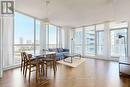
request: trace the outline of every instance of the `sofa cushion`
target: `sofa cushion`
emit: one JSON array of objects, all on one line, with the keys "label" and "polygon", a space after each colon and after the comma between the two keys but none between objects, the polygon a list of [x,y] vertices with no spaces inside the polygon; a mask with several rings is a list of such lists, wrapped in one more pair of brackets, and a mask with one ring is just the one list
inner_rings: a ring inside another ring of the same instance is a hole
[{"label": "sofa cushion", "polygon": [[49,48],[48,50],[51,52],[58,52],[57,48]]},{"label": "sofa cushion", "polygon": [[64,52],[69,52],[69,49],[63,49]]},{"label": "sofa cushion", "polygon": [[57,48],[53,48],[53,52],[58,52]]},{"label": "sofa cushion", "polygon": [[56,58],[57,62],[59,60],[61,60],[65,58],[68,53],[69,55],[69,49],[57,48],[48,48],[48,51],[51,52],[56,52]]},{"label": "sofa cushion", "polygon": [[54,50],[51,48],[47,49],[51,52]]},{"label": "sofa cushion", "polygon": [[63,55],[68,55],[70,53],[68,52],[63,52],[62,51]]},{"label": "sofa cushion", "polygon": [[58,52],[63,52],[63,48],[57,48]]},{"label": "sofa cushion", "polygon": [[65,58],[64,57],[63,53],[56,53],[56,60],[60,60]]}]

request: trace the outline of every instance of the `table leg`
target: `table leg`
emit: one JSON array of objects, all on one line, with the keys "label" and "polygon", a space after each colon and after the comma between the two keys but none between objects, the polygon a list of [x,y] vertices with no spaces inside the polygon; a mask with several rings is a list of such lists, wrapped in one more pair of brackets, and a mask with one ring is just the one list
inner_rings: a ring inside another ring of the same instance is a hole
[{"label": "table leg", "polygon": [[38,82],[39,74],[39,64],[37,62],[36,67],[36,82]]},{"label": "table leg", "polygon": [[71,64],[72,62],[72,56],[71,58]]},{"label": "table leg", "polygon": [[120,74],[120,62],[119,64],[119,76]]}]

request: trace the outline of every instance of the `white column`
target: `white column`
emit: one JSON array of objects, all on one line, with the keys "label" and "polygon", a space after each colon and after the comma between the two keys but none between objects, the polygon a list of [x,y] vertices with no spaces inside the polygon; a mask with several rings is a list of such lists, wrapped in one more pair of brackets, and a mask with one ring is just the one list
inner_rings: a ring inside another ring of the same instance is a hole
[{"label": "white column", "polygon": [[14,21],[13,16],[13,14],[12,16],[8,16],[2,17],[2,29],[3,33],[2,31],[3,34],[2,39],[3,53],[3,67],[6,68],[12,67],[14,64],[13,49],[13,31],[14,25],[13,27],[14,23],[13,19]]},{"label": "white column", "polygon": [[82,30],[83,34],[83,37],[82,40],[83,38],[82,43],[82,56],[85,56],[85,27],[83,27],[83,32]]},{"label": "white column", "polygon": [[61,33],[60,32],[61,37],[60,35],[61,41],[60,39],[61,47],[64,48],[65,48],[65,29],[62,27],[60,27]]},{"label": "white column", "polygon": [[70,41],[69,46],[71,47],[69,48],[71,53],[74,53],[75,41],[75,36],[74,38],[75,30],[74,29],[70,29],[69,33],[70,31],[70,37],[69,35]]},{"label": "white column", "polygon": [[62,48],[62,44],[63,40],[62,33],[63,35],[62,29],[63,28],[59,27],[59,33],[58,31],[59,34],[58,39],[59,37],[58,43],[59,41],[59,48]]},{"label": "white column", "polygon": [[130,58],[130,23],[129,21],[128,33],[128,55]]},{"label": "white column", "polygon": [[69,29],[65,28],[64,27],[65,33],[65,48],[69,48],[70,47],[69,44],[70,46],[69,42],[70,44],[69,36],[70,38],[70,34]]},{"label": "white column", "polygon": [[2,52],[3,52],[2,49],[3,45],[2,47],[2,27],[1,16],[0,18],[0,78],[2,78],[3,71],[2,67],[3,69],[2,65],[3,67],[3,62],[2,59],[3,61]]},{"label": "white column", "polygon": [[110,58],[110,53],[111,51],[110,50],[111,48],[110,43],[111,45],[110,40],[110,33],[109,26],[108,22],[105,23],[104,36],[104,56],[106,59]]},{"label": "white column", "polygon": [[[0,78],[2,78],[3,74],[3,62],[2,51],[3,53],[2,48],[2,17],[0,12]],[[0,10],[1,12],[1,8],[0,6]],[[1,2],[0,3],[1,5]],[[1,0],[0,0],[0,1],[1,1]]]},{"label": "white column", "polygon": [[42,50],[45,49],[46,49],[46,26],[45,22],[41,21],[40,25],[41,23],[40,30],[40,53],[42,53]]}]

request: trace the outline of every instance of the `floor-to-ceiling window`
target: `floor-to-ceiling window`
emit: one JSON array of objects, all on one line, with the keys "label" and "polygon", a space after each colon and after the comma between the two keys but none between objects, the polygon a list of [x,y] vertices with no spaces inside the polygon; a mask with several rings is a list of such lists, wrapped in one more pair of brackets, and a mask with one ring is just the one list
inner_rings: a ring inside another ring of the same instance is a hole
[{"label": "floor-to-ceiling window", "polygon": [[64,37],[65,39],[64,34],[64,29],[61,29],[61,28],[54,25],[48,24],[46,24],[46,48],[60,48],[64,46]]},{"label": "floor-to-ceiling window", "polygon": [[[80,53],[84,54],[84,56],[98,56],[96,55],[106,56],[104,51],[106,50],[111,53],[106,53],[110,56],[109,54],[111,54],[112,57],[127,56],[128,52],[128,40],[127,42],[128,37],[127,33],[128,29],[128,22],[122,22],[118,23],[114,22],[106,22],[108,23],[97,24],[90,26],[83,27],[77,28],[76,29],[74,32],[74,35],[78,37],[78,39],[75,38],[75,39],[77,42],[74,43],[75,46],[74,47],[75,52]],[[79,43],[83,43],[82,46],[77,46],[78,41],[81,42]],[[80,37],[79,30],[82,29],[82,37]],[[107,43],[107,45],[105,45],[105,38],[108,42]],[[122,35],[123,37],[119,39],[119,35]],[[106,46],[110,47],[111,48],[104,47]],[[82,50],[81,52],[81,48],[83,48]],[[106,31],[105,29],[106,27]],[[79,38],[78,36],[79,34]],[[110,52],[109,50],[110,48]],[[84,41],[81,41],[82,40]]]},{"label": "floor-to-ceiling window", "polygon": [[95,47],[95,26],[94,25],[92,26],[85,27],[85,37],[84,35],[85,39],[85,42],[84,40],[85,46],[85,55],[93,55],[91,56],[95,55],[96,50],[95,52],[96,48]]},{"label": "floor-to-ceiling window", "polygon": [[97,25],[96,26],[96,54],[99,55],[103,55],[104,51],[104,24],[99,24]]},{"label": "floor-to-ceiling window", "polygon": [[56,34],[57,36],[57,27],[53,25],[49,25],[49,48],[56,48],[57,43],[56,38],[57,40],[56,36],[57,38]]},{"label": "floor-to-ceiling window", "polygon": [[25,51],[34,55],[35,54],[39,52],[38,50],[40,50],[39,47],[40,41],[39,43],[40,33],[40,21],[36,20],[33,18],[22,14],[17,12],[15,12],[14,23],[14,64],[19,64],[20,62],[20,53],[21,51]]},{"label": "floor-to-ceiling window", "polygon": [[60,38],[61,41],[61,47],[64,48],[65,48],[65,30],[63,29],[61,29],[61,34],[60,32],[61,37],[60,35],[61,39]]},{"label": "floor-to-ceiling window", "polygon": [[[116,57],[123,56],[127,56],[127,44],[128,46],[127,42],[128,43],[127,39],[128,37],[127,33],[128,27],[128,23],[126,22],[120,23],[112,22],[111,24],[110,22],[110,26],[111,32],[110,30],[111,42],[111,56]],[[119,37],[120,35],[124,37],[120,38]]]},{"label": "floor-to-ceiling window", "polygon": [[[34,41],[35,39],[35,54],[39,54],[40,52],[40,21],[39,20],[35,20],[35,34],[34,39],[35,37]],[[44,35],[43,34],[43,36],[44,36]]]},{"label": "floor-to-ceiling window", "polygon": [[82,44],[83,40],[82,42],[83,38],[82,40],[83,36],[83,28],[76,28],[74,31],[74,38],[70,41],[73,41],[70,43],[74,43],[74,53],[82,54]]}]

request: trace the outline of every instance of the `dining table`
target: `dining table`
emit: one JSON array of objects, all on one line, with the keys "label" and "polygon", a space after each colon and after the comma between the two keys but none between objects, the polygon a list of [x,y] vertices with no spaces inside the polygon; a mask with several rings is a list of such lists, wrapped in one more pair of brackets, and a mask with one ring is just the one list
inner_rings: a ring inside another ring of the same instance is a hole
[{"label": "dining table", "polygon": [[[46,79],[44,75],[42,79],[41,76],[38,75],[40,75],[39,71],[40,69],[40,65],[38,65],[42,62],[40,60],[42,59],[43,60],[47,58],[47,55],[50,55],[55,54],[56,56],[56,52],[46,52],[42,54],[33,55],[32,59],[30,60],[36,60],[37,61],[36,66],[36,80],[37,84],[40,80],[41,83],[41,81],[45,83],[49,82],[48,81],[46,76]],[[44,62],[43,61],[43,63],[44,63]]]}]

